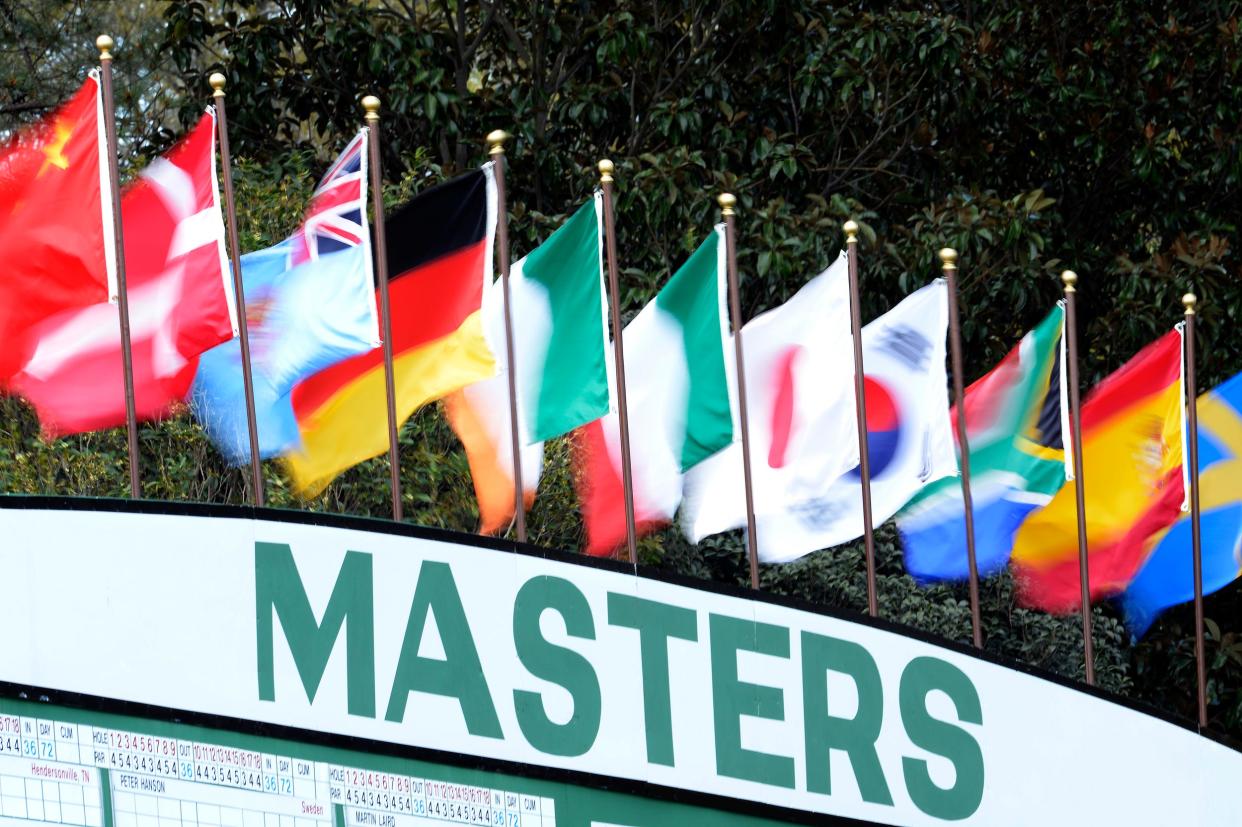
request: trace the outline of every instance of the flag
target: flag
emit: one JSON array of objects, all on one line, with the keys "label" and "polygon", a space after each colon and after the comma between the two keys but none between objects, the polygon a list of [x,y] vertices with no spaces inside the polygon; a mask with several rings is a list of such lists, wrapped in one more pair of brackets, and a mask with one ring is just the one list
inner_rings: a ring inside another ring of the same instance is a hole
[{"label": "flag", "polygon": [[[954,473],[955,463],[946,389],[945,342],[947,323],[947,297],[944,280],[938,280],[905,298],[898,306],[863,329],[866,407],[873,514],[876,526],[888,519],[927,483]],[[759,557],[766,562],[786,562],[863,535],[859,471],[856,467],[841,474],[828,473],[843,456],[809,453],[805,471],[797,454],[786,455],[797,469],[786,476],[790,482],[780,498],[756,517]],[[693,543],[710,534],[745,525],[745,514],[735,496],[731,510],[719,509],[715,493],[742,486],[740,475],[714,466],[695,473],[689,485],[701,491],[688,501],[682,521]],[[825,379],[851,400],[835,415],[821,415],[816,430],[807,434],[803,444],[827,447],[835,441],[840,452],[857,443],[856,418],[852,431],[845,411],[853,404],[853,366],[850,350],[834,345],[847,372],[835,380],[839,367]]]},{"label": "flag", "polygon": [[[726,269],[723,225],[718,225],[647,306],[626,327],[623,336],[635,519],[640,534],[671,521],[681,499],[683,473],[731,443],[734,433],[728,374],[725,366],[726,318],[724,304]],[[587,552],[607,556],[627,540],[618,417],[611,413],[577,430],[574,451],[575,475],[587,536]]]},{"label": "flag", "polygon": [[520,425],[524,444],[540,443],[607,414],[610,402],[606,358],[608,340],[602,254],[602,193],[597,192],[589,203],[585,204],[549,239],[516,264],[510,278],[513,313]]},{"label": "flag", "polygon": [[[317,186],[300,227],[288,240],[241,257],[251,354],[252,375],[260,453],[266,459],[301,445],[290,396],[295,383],[345,358],[373,349],[379,342],[369,230],[364,218],[367,198],[367,130],[363,129],[337,158]],[[223,455],[234,465],[244,465],[251,460],[239,341],[228,341],[203,354],[192,390],[192,410]]]},{"label": "flag", "polygon": [[369,247],[369,234],[366,221],[368,169],[367,160],[369,130],[363,127],[324,174],[314,192],[302,224],[290,241],[290,266],[297,266],[330,253],[360,246]]},{"label": "flag", "polygon": [[[1242,569],[1242,377],[1240,373],[1199,398],[1197,403],[1199,450],[1200,519],[1203,581],[1203,594],[1210,594],[1236,579]],[[1120,600],[1127,626],[1136,637],[1143,635],[1164,609],[1194,599],[1190,513],[1185,511],[1168,529],[1155,534],[1149,544],[1151,552]]]},{"label": "flag", "polygon": [[[165,416],[186,398],[199,354],[236,333],[215,174],[215,119],[210,111],[169,152],[154,161],[125,192],[122,201],[136,413],[140,420],[153,420]],[[12,388],[34,405],[45,433],[51,437],[123,425],[127,419],[118,306],[102,300],[88,306],[63,311],[34,325],[15,344],[22,357],[21,370],[12,378]]]},{"label": "flag", "polygon": [[[1149,538],[1176,519],[1184,499],[1182,456],[1182,344],[1180,331],[1172,331],[1147,346],[1124,366],[1099,384],[1083,403],[1081,412],[1085,513],[1092,599],[1122,592],[1139,568]],[[1016,533],[1012,557],[1019,599],[1025,605],[1055,612],[1077,611],[1081,604],[1075,488],[1081,481],[1067,482],[1046,506],[1029,516]]]},{"label": "flag", "polygon": [[[754,506],[761,552],[776,554],[766,540],[765,526],[782,519],[790,502],[796,502],[858,464],[857,423],[849,307],[849,289],[846,257],[843,252],[830,267],[807,283],[789,301],[752,319],[743,329]],[[691,541],[746,524],[743,458],[741,441],[734,441],[728,448],[707,459],[687,474],[682,514],[683,527]],[[726,350],[726,365],[731,370],[735,362],[731,348]]]},{"label": "flag", "polygon": [[[496,373],[496,363],[484,335],[482,305],[484,286],[491,281],[497,205],[492,163],[421,193],[391,215],[386,223],[394,381],[398,422],[404,422],[419,406]],[[378,347],[338,362],[298,383],[292,393],[292,407],[299,429],[302,446],[285,455],[296,489],[306,496],[320,492],[336,475],[357,463],[385,452],[389,447],[383,350]]]},{"label": "flag", "polygon": [[[515,477],[513,463],[507,357],[504,342],[503,302],[501,282],[497,280],[488,289],[483,305],[485,331],[498,365],[498,375],[471,384],[443,397],[445,415],[466,452],[479,511],[480,533],[491,534],[504,530],[514,518]],[[542,470],[543,441],[520,447],[524,502],[527,509],[533,504]]]},{"label": "flag", "polygon": [[[1008,561],[1016,530],[1029,513],[1047,502],[1065,482],[1061,383],[1064,311],[1059,305],[994,368],[965,391],[965,403],[970,458],[976,558],[979,575],[986,576],[1002,569]],[[922,583],[968,578],[964,508],[960,478],[947,478],[931,484],[897,515],[908,573]]]},{"label": "flag", "polygon": [[[521,438],[524,500],[532,503],[541,470],[542,442],[603,416],[609,409],[609,389],[606,363],[607,337],[602,265],[602,195],[597,193],[540,246],[514,265],[510,278],[518,408]],[[485,329],[501,370],[499,374],[446,396],[445,411],[467,454],[480,511],[481,532],[490,533],[503,529],[514,515],[514,479],[502,288],[499,280],[488,290],[491,301],[485,301]]]},{"label": "flag", "polygon": [[107,301],[115,295],[114,229],[101,97],[97,75],[92,73],[75,95],[46,119],[13,135],[0,148],[0,253],[6,264],[0,284],[0,385],[2,389],[20,365],[20,353],[14,343],[38,322],[60,311]]}]

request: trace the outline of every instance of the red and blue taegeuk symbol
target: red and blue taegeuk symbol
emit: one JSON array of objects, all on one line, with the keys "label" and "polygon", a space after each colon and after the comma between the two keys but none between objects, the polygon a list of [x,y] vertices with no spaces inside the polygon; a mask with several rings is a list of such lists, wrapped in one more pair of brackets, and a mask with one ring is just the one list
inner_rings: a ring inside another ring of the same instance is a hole
[{"label": "red and blue taegeuk symbol", "polygon": [[[891,391],[881,382],[866,375],[864,379],[870,472],[873,477],[883,472],[896,455],[901,436],[901,418],[898,404]],[[857,466],[849,472],[852,477],[861,479],[860,471]]]}]

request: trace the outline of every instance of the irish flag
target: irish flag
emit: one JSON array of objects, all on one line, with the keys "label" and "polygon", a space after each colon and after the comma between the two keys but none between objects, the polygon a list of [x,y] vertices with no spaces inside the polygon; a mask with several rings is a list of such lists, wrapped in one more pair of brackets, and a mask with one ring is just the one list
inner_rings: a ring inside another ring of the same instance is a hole
[{"label": "irish flag", "polygon": [[[524,446],[522,460],[524,499],[530,505],[541,473],[542,443],[608,413],[610,400],[606,361],[607,335],[602,267],[602,195],[598,192],[541,245],[515,265],[510,275],[519,432]],[[484,303],[484,328],[502,373],[462,389],[445,398],[445,411],[467,454],[479,506],[481,532],[492,533],[503,529],[514,515],[514,479],[502,291],[500,280],[490,287]]]},{"label": "irish flag", "polygon": [[[723,225],[719,225],[623,332],[636,522],[641,533],[671,521],[681,500],[683,473],[731,443],[734,434],[729,375],[725,366],[726,318],[724,306],[725,273]],[[588,553],[607,556],[624,543],[626,534],[618,417],[611,413],[580,430],[575,452],[576,480],[587,533]]]}]

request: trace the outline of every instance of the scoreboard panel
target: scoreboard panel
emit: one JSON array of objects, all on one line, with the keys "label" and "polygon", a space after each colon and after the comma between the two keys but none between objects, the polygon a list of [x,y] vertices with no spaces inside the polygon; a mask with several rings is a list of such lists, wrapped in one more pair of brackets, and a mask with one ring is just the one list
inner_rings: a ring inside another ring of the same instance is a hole
[{"label": "scoreboard panel", "polygon": [[554,827],[573,824],[588,827],[637,827],[663,823],[761,825],[776,823],[674,802],[662,802],[589,787],[273,737],[0,697],[0,827],[391,827]]}]

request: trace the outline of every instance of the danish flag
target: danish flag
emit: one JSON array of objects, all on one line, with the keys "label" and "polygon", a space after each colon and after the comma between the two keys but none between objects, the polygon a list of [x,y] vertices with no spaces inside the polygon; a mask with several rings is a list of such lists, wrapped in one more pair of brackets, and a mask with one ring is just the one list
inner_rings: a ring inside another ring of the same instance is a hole
[{"label": "danish flag", "polygon": [[[160,419],[184,400],[197,367],[198,355],[234,335],[234,311],[215,173],[215,118],[210,111],[173,149],[153,162],[126,191],[122,201],[136,408],[139,419]],[[14,390],[34,405],[48,437],[88,431],[125,424],[126,412],[118,308],[114,303],[102,301],[48,317],[12,344],[22,356],[22,366],[11,382]]]},{"label": "danish flag", "polygon": [[313,194],[302,225],[291,239],[289,265],[293,267],[318,258],[323,255],[365,243],[368,238],[365,216],[367,192],[367,132],[364,128],[350,143],[325,174]]}]

